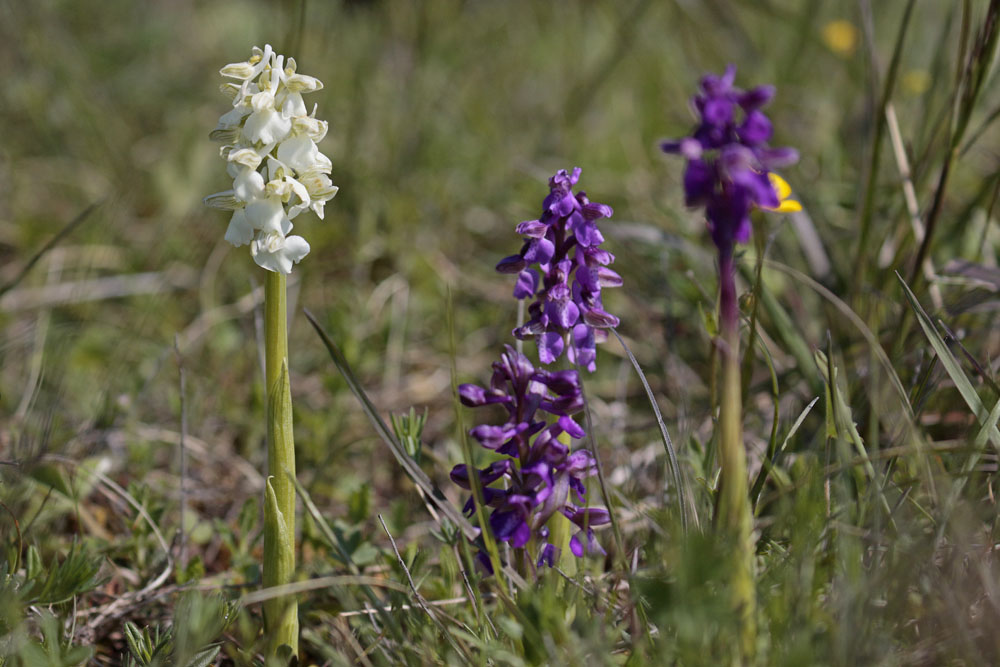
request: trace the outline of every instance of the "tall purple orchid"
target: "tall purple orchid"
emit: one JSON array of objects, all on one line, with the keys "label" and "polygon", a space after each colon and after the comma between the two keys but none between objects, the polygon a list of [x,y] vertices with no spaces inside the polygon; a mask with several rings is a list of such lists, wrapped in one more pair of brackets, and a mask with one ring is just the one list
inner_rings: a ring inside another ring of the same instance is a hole
[{"label": "tall purple orchid", "polygon": [[661,144],[664,152],[681,154],[687,161],[683,182],[687,206],[704,208],[709,231],[718,250],[720,281],[719,308],[720,333],[718,345],[723,364],[723,377],[718,426],[719,459],[721,468],[715,524],[734,541],[730,594],[742,622],[739,644],[742,663],[751,663],[756,641],[753,521],[748,493],[746,458],[742,430],[742,403],[739,355],[739,320],[733,262],[734,245],[749,240],[753,207],[779,211],[800,210],[799,203],[788,199],[790,186],[770,170],[796,162],[798,155],[792,148],[772,148],[768,145],[773,133],[772,123],[761,110],[774,96],[774,86],[761,86],[745,91],[734,86],[735,67],[730,64],[722,76],[706,75],[691,102],[700,120],[691,136]]},{"label": "tall purple orchid", "polygon": [[[491,509],[488,524],[494,537],[516,549],[531,548],[537,566],[556,564],[560,548],[550,542],[549,520],[559,512],[577,527],[569,542],[569,549],[576,557],[603,552],[592,528],[611,522],[607,508],[586,506],[586,478],[597,475],[597,462],[587,449],[571,450],[571,442],[587,435],[572,416],[584,410],[583,391],[578,371],[536,368],[526,356],[506,345],[500,360],[494,363],[489,388],[467,383],[458,388],[461,402],[468,407],[503,406],[508,416],[502,425],[480,424],[469,432],[483,447],[505,457],[478,471],[485,504]],[[502,259],[496,268],[500,273],[518,274],[513,296],[518,299],[534,298],[528,309],[530,320],[512,331],[517,339],[535,338],[541,364],[553,364],[565,351],[568,360],[592,371],[596,369],[596,343],[606,339],[606,328],[618,325],[618,319],[604,310],[600,290],[623,284],[619,275],[607,267],[615,258],[600,246],[604,240],[595,221],[613,215],[610,206],[590,202],[585,193],[572,192],[582,170],[575,168],[571,173],[561,169],[549,180],[550,194],[544,199],[541,218],[520,223],[516,231],[526,239],[519,254]],[[470,491],[472,474],[463,463],[451,470],[452,481]],[[475,511],[474,496],[465,504],[466,513]],[[480,554],[480,562],[489,569],[488,560]]]},{"label": "tall purple orchid", "polygon": [[519,299],[535,298],[528,308],[529,320],[512,332],[520,340],[536,339],[540,361],[547,365],[556,361],[565,350],[571,363],[576,363],[592,372],[596,369],[596,343],[607,340],[606,328],[618,326],[619,319],[603,310],[601,288],[621,286],[622,278],[608,267],[614,260],[614,255],[600,247],[605,239],[595,223],[602,218],[609,218],[614,214],[610,206],[589,201],[585,192],[574,193],[573,188],[579,180],[581,169],[576,167],[572,172],[561,170],[549,179],[550,194],[543,201],[541,218],[518,224],[516,232],[526,238],[521,251],[500,261],[496,268],[501,273],[518,274],[513,296]]}]

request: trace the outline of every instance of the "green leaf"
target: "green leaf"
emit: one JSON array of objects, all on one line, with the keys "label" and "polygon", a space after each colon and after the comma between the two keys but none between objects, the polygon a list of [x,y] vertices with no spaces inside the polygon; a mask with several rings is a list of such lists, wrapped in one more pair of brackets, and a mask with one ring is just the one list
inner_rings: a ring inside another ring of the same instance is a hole
[{"label": "green leaf", "polygon": [[221,649],[219,645],[200,652],[187,662],[185,667],[207,667],[213,664]]},{"label": "green leaf", "polygon": [[28,550],[28,572],[34,575],[29,577],[23,592],[24,599],[30,604],[56,604],[67,601],[76,595],[92,590],[98,586],[103,579],[98,576],[102,561],[100,557],[94,557],[81,550],[74,543],[64,561],[56,567],[51,567],[46,574],[36,551]]},{"label": "green leaf", "polygon": [[[279,506],[277,496],[272,483],[273,477],[269,477],[266,482],[265,497],[265,541],[263,582],[265,587],[279,586],[291,583],[294,573],[295,564],[294,537],[288,530],[284,515]],[[265,601],[263,606],[266,630],[275,646],[297,641],[298,633],[297,606],[294,596],[281,596]]]}]

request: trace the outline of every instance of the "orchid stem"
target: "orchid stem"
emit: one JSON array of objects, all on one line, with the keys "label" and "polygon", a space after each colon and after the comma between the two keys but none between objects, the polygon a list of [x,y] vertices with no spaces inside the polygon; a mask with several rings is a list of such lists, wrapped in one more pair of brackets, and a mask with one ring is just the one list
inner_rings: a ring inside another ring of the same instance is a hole
[{"label": "orchid stem", "polygon": [[748,493],[746,457],[742,434],[741,372],[739,362],[739,331],[732,246],[719,248],[720,288],[720,327],[721,339],[720,352],[723,368],[723,376],[719,423],[719,456],[721,467],[721,478],[715,526],[733,543],[730,591],[732,602],[740,617],[739,657],[735,664],[748,664],[752,662],[756,640],[754,568],[754,546],[752,536],[752,517]]},{"label": "orchid stem", "polygon": [[[267,391],[268,455],[268,478],[265,491],[265,511],[263,581],[265,588],[292,583],[295,569],[295,491],[292,481],[295,475],[295,458],[291,400],[288,368],[286,275],[268,270],[265,282],[265,379]],[[265,631],[268,638],[268,656],[278,656],[284,646],[290,647],[292,657],[298,654],[298,625],[297,602],[293,596],[281,596],[268,601],[264,606]]]}]

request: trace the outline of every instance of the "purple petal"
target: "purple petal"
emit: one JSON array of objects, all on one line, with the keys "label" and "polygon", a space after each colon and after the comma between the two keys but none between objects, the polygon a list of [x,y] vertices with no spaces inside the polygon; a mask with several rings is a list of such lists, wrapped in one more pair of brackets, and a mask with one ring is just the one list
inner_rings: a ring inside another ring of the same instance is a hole
[{"label": "purple petal", "polygon": [[595,536],[592,530],[587,530],[584,537],[586,544],[580,541],[580,536],[585,534],[582,529],[572,537],[570,541],[570,547],[576,557],[582,557],[585,553],[588,555],[598,555],[596,554],[606,555],[606,552],[597,541]]},{"label": "purple petal", "polygon": [[573,344],[568,352],[570,361],[586,368],[592,373],[596,368],[596,350],[593,329],[587,325],[582,323],[575,326],[572,333],[573,339]]},{"label": "purple petal", "polygon": [[513,298],[522,299],[534,296],[538,283],[538,275],[536,271],[532,269],[527,269],[520,272],[513,292]]},{"label": "purple petal", "polygon": [[559,395],[566,395],[575,394],[580,392],[580,383],[579,374],[574,370],[561,370],[547,372],[543,381],[550,390]]},{"label": "purple petal", "polygon": [[511,541],[511,546],[514,548],[520,548],[526,545],[531,537],[531,530],[527,523],[523,522],[517,527],[512,536]]},{"label": "purple petal", "polygon": [[614,262],[614,255],[606,250],[591,247],[586,249],[585,250],[584,254],[586,265],[592,268],[601,265],[607,265]]},{"label": "purple petal", "polygon": [[561,416],[558,420],[558,424],[561,429],[575,439],[582,439],[586,434],[582,427],[578,424],[569,416]]},{"label": "purple petal", "polygon": [[732,120],[734,105],[732,101],[723,97],[714,97],[709,99],[705,102],[702,114],[705,122],[711,125],[718,126],[724,126]]},{"label": "purple petal", "polygon": [[551,364],[561,355],[564,347],[564,343],[562,335],[557,332],[547,332],[536,337],[539,356],[539,360],[544,364]]},{"label": "purple petal", "polygon": [[598,276],[598,271],[585,266],[578,268],[575,274],[575,278],[580,287],[589,292],[599,292],[601,286]]},{"label": "purple petal", "polygon": [[460,400],[464,406],[471,407],[478,407],[486,404],[487,400],[487,393],[485,389],[475,384],[461,384],[458,389]]},{"label": "purple petal", "polygon": [[603,242],[604,238],[592,220],[589,219],[575,227],[574,233],[579,244],[584,247],[596,246]]},{"label": "purple petal", "polygon": [[525,523],[518,513],[513,511],[502,511],[498,510],[493,512],[489,520],[490,527],[497,539],[502,541],[506,541]]},{"label": "purple petal", "polygon": [[548,225],[538,220],[524,221],[516,226],[516,232],[521,235],[536,238],[540,238],[544,236],[548,230]]},{"label": "purple petal", "polygon": [[465,489],[470,489],[469,476],[466,464],[459,464],[454,467],[450,473],[450,479],[456,484]]},{"label": "purple petal", "polygon": [[545,523],[554,512],[565,506],[570,490],[569,479],[568,475],[563,474],[556,477],[551,494],[541,506],[537,510],[532,521],[536,528]]},{"label": "purple petal", "polygon": [[584,526],[595,526],[604,525],[610,523],[610,514],[606,508],[598,507],[592,507],[577,511],[571,519],[573,523],[582,528]]},{"label": "purple petal", "polygon": [[576,533],[571,537],[569,546],[571,551],[575,556],[579,558],[584,555],[584,549],[583,545],[580,541]]},{"label": "purple petal", "polygon": [[729,64],[721,77],[710,74],[703,76],[700,83],[702,90],[709,95],[720,95],[729,92],[735,79],[735,65]]},{"label": "purple petal", "polygon": [[683,181],[686,205],[690,207],[696,206],[710,198],[715,188],[715,182],[716,178],[714,169],[707,163],[699,159],[689,161],[685,170]]},{"label": "purple petal", "polygon": [[520,272],[528,264],[521,255],[513,255],[503,258],[496,266],[496,271],[500,273],[511,274]]},{"label": "purple petal", "polygon": [[619,274],[612,270],[602,266],[596,269],[599,282],[599,286],[603,288],[606,287],[610,288],[622,286],[623,280]]},{"label": "purple petal", "polygon": [[552,322],[553,322],[560,328],[565,330],[571,328],[579,320],[580,311],[578,307],[573,301],[568,298],[563,298],[549,301],[546,307],[546,313]]},{"label": "purple petal", "polygon": [[620,323],[619,318],[606,312],[602,309],[598,308],[589,308],[584,312],[583,321],[590,326],[598,328],[604,328],[617,327]]},{"label": "purple petal", "polygon": [[524,260],[531,263],[547,264],[554,254],[555,250],[554,244],[549,240],[545,238],[540,238],[532,241],[529,248],[524,254]]},{"label": "purple petal", "polygon": [[536,566],[540,568],[543,564],[553,568],[560,550],[553,545],[547,543],[542,546],[537,562]]},{"label": "purple petal", "polygon": [[548,208],[553,214],[559,217],[566,217],[576,209],[578,205],[578,202],[571,192],[567,192]]},{"label": "purple petal", "polygon": [[738,130],[739,137],[748,145],[756,145],[765,143],[772,137],[772,126],[770,121],[764,113],[755,110],[748,113],[743,123]]},{"label": "purple petal", "polygon": [[488,555],[483,551],[478,551],[475,557],[476,567],[483,573],[488,576],[492,576],[494,573],[491,561]]},{"label": "purple petal", "polygon": [[470,435],[478,441],[484,447],[488,449],[495,450],[499,448],[519,431],[517,428],[513,428],[508,425],[503,426],[481,425],[474,428],[469,431]]},{"label": "purple petal", "polygon": [[750,112],[764,106],[770,102],[775,93],[775,87],[771,85],[762,85],[745,92],[738,96],[738,103],[745,111]]},{"label": "purple petal", "polygon": [[760,148],[756,149],[757,157],[765,169],[769,171],[783,168],[796,163],[799,158],[799,153],[794,148],[782,147],[780,148]]},{"label": "purple petal", "polygon": [[589,451],[582,449],[574,452],[567,457],[565,463],[562,467],[565,472],[575,477],[589,477],[596,474],[596,461]]},{"label": "purple petal", "polygon": [[583,206],[582,212],[584,217],[589,220],[593,220],[601,218],[611,218],[613,215],[613,210],[609,205],[590,202]]}]

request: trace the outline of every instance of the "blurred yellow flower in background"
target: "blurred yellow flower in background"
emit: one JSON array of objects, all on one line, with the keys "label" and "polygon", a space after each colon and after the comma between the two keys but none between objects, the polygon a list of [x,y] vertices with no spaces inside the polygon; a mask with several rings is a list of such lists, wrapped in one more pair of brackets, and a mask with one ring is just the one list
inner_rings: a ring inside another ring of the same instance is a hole
[{"label": "blurred yellow flower in background", "polygon": [[835,20],[826,24],[822,30],[822,38],[825,45],[835,54],[842,57],[848,57],[852,55],[857,45],[858,39],[858,30],[853,24],[845,20]]}]

